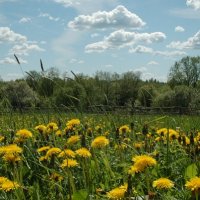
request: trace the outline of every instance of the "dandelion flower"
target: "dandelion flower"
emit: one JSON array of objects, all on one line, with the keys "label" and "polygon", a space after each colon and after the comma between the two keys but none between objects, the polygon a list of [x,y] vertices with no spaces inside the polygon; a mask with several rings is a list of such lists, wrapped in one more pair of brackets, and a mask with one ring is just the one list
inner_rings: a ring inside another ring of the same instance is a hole
[{"label": "dandelion flower", "polygon": [[75,151],[78,156],[86,158],[91,157],[91,154],[89,150],[85,148],[81,148]]},{"label": "dandelion flower", "polygon": [[47,151],[46,156],[46,158],[48,158],[52,156],[53,155],[59,154],[61,151],[61,149],[59,148],[54,147],[52,148],[51,148]]},{"label": "dandelion flower", "polygon": [[37,150],[38,153],[44,152],[50,149],[52,147],[48,146],[44,146],[38,149]]},{"label": "dandelion flower", "polygon": [[119,200],[124,198],[125,193],[127,190],[127,184],[126,184],[124,185],[123,185],[119,187],[115,188],[108,192],[107,193],[107,197],[110,199]]},{"label": "dandelion flower", "polygon": [[80,136],[76,135],[73,135],[75,136],[71,136],[69,139],[68,137],[67,144],[73,144],[77,143],[80,139]]},{"label": "dandelion flower", "polygon": [[174,185],[173,181],[169,180],[171,179],[165,178],[160,178],[154,181],[153,182],[153,187],[157,188],[158,189],[169,189],[173,187]]},{"label": "dandelion flower", "polygon": [[75,156],[75,152],[69,149],[65,149],[65,150],[61,152],[58,156],[59,157],[70,157],[74,158]]},{"label": "dandelion flower", "polygon": [[134,161],[134,164],[132,168],[134,173],[135,171],[136,173],[144,171],[147,167],[149,167],[153,166],[157,164],[156,160],[150,156],[146,155],[139,155],[141,156],[136,156],[132,158],[132,161]]},{"label": "dandelion flower", "polygon": [[76,126],[80,124],[80,120],[78,119],[73,119],[69,120],[66,124],[66,127],[71,130],[72,129]]},{"label": "dandelion flower", "polygon": [[109,140],[104,136],[99,136],[97,137],[92,141],[91,146],[94,148],[101,148],[107,146],[109,144]]},{"label": "dandelion flower", "polygon": [[58,129],[58,125],[55,123],[53,122],[51,122],[47,124],[47,132],[50,133],[53,131],[57,131]]},{"label": "dandelion flower", "polygon": [[193,177],[195,178],[191,178],[189,182],[188,180],[186,184],[185,183],[186,188],[190,189],[192,191],[196,191],[200,190],[200,177]]},{"label": "dandelion flower", "polygon": [[45,134],[46,132],[47,127],[44,125],[39,125],[34,128],[37,130],[42,134]]},{"label": "dandelion flower", "polygon": [[0,154],[6,154],[21,153],[22,152],[22,148],[21,148],[15,144],[11,144],[9,145],[0,147]]},{"label": "dandelion flower", "polygon": [[19,188],[20,186],[17,182],[13,182],[13,181],[8,180],[4,182],[3,182],[0,187],[0,189],[5,191],[6,192],[10,192],[8,191],[13,190]]},{"label": "dandelion flower", "polygon": [[130,133],[131,131],[128,125],[124,125],[120,127],[119,130],[120,133]]},{"label": "dandelion flower", "polygon": [[6,138],[4,136],[0,135],[0,142],[1,142]]},{"label": "dandelion flower", "polygon": [[59,174],[55,172],[51,174],[50,179],[56,181],[62,181],[64,179],[63,176],[59,175]]},{"label": "dandelion flower", "polygon": [[29,130],[25,129],[20,129],[22,130],[18,130],[16,134],[17,136],[24,139],[31,138],[32,136],[32,134]]},{"label": "dandelion flower", "polygon": [[78,166],[78,162],[76,160],[72,159],[66,159],[62,161],[64,162],[60,165],[61,167],[62,168],[66,168],[64,167],[71,168]]},{"label": "dandelion flower", "polygon": [[21,158],[18,154],[10,153],[8,154],[4,154],[4,156],[2,157],[4,161],[8,162],[12,162],[13,163],[21,160]]}]

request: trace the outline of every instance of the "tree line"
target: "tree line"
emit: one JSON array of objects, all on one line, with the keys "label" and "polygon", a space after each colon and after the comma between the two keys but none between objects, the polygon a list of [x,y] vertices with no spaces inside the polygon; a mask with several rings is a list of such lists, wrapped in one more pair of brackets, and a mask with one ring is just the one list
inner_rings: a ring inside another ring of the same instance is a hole
[{"label": "tree line", "polygon": [[178,61],[176,61],[169,71],[168,79],[166,83],[153,79],[142,81],[140,73],[128,72],[122,74],[99,71],[93,76],[89,76],[84,74],[76,74],[70,71],[70,76],[67,74],[61,76],[57,68],[51,68],[45,71],[41,61],[41,72],[33,71],[26,72],[25,78],[12,81],[0,81],[0,106],[1,110],[10,108],[17,109],[24,109],[28,107],[32,108],[61,107],[72,107],[81,111],[87,111],[90,107],[98,105],[106,106],[110,108],[119,106],[132,107],[137,107],[139,106],[151,108],[156,107],[181,107],[191,109],[200,108],[200,57],[191,57],[187,56]]}]

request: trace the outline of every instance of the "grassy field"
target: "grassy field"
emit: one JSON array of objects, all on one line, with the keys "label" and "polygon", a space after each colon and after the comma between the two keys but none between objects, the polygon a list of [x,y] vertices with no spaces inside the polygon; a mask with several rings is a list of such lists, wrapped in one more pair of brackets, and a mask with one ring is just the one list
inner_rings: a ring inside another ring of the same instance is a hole
[{"label": "grassy field", "polygon": [[48,200],[59,199],[64,200],[105,199],[144,199],[171,200],[175,199],[180,200],[199,199],[200,183],[200,117],[196,116],[142,116],[111,114],[90,114],[55,112],[45,112],[39,111],[23,113],[11,112],[1,113],[0,120],[0,199],[33,199]]}]

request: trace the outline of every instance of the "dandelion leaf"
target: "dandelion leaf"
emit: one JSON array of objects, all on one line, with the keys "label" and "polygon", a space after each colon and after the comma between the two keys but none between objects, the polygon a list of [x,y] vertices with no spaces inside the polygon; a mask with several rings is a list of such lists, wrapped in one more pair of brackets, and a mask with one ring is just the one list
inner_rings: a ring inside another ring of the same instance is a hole
[{"label": "dandelion leaf", "polygon": [[197,176],[198,172],[198,168],[196,164],[194,163],[190,165],[186,168],[185,173],[185,180],[191,179],[192,178],[196,176]]}]

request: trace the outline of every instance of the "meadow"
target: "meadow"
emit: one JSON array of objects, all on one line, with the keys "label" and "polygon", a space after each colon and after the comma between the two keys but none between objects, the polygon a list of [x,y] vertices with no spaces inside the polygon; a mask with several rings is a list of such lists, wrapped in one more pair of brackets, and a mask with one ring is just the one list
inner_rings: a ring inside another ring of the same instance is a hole
[{"label": "meadow", "polygon": [[9,112],[1,113],[0,120],[0,199],[12,199],[21,200],[25,199],[40,200],[50,200],[57,199],[61,200],[112,199],[132,199],[179,200],[200,199],[200,117],[196,116],[140,115],[124,115],[108,113],[102,114],[87,114],[64,112],[60,111],[48,112],[40,110],[36,112]]}]

